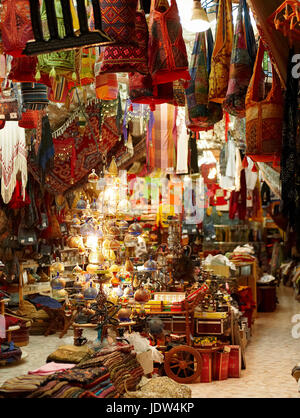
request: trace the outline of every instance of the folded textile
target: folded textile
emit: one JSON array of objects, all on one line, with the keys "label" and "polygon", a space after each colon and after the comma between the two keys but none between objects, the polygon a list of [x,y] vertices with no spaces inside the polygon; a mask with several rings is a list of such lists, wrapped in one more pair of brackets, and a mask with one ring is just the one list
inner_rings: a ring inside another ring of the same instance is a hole
[{"label": "folded textile", "polygon": [[47,307],[51,309],[60,309],[62,306],[62,304],[57,301],[49,296],[42,295],[38,294],[35,294],[31,295],[27,295],[26,298],[38,308],[41,307]]},{"label": "folded textile", "polygon": [[67,363],[69,364],[51,362],[49,363],[47,363],[39,368],[35,370],[29,371],[28,374],[39,375],[48,375],[53,374],[57,372],[61,372],[67,369],[73,368],[77,364]]}]

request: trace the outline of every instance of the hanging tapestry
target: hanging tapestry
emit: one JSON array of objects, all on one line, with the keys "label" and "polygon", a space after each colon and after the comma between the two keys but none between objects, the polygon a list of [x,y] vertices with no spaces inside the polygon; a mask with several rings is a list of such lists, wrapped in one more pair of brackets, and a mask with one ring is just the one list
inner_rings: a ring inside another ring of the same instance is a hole
[{"label": "hanging tapestry", "polygon": [[[89,102],[85,109],[88,120],[82,132],[78,122],[78,117],[74,117],[63,127],[58,130],[58,134],[53,133],[53,141],[55,152],[55,157],[53,166],[47,174],[45,181],[45,187],[51,192],[57,194],[63,194],[70,188],[82,181],[91,171],[95,167],[102,162],[102,156],[108,152],[119,140],[119,134],[116,121],[116,116],[105,116],[101,126],[101,103],[97,100]],[[33,154],[31,154],[28,162],[30,171],[38,182],[40,182],[40,169]],[[115,100],[114,107],[118,106]]]},{"label": "hanging tapestry", "polygon": [[16,184],[18,171],[21,171],[22,188],[23,186],[22,194],[25,199],[25,190],[27,182],[27,151],[25,137],[25,130],[19,127],[17,121],[7,121],[3,129],[0,130],[0,159],[1,181],[1,193],[4,203],[6,204],[11,200]]}]

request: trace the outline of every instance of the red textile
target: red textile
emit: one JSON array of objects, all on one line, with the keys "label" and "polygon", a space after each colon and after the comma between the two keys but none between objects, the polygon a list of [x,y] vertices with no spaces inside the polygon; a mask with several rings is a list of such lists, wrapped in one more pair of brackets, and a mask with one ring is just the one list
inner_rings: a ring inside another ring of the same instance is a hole
[{"label": "red textile", "polygon": [[190,80],[190,75],[188,69],[188,64],[186,48],[183,38],[182,31],[176,0],[171,0],[171,4],[167,10],[163,12],[159,11],[155,4],[150,12],[149,23],[149,70],[153,80],[153,84],[161,84],[181,79],[186,80]]}]

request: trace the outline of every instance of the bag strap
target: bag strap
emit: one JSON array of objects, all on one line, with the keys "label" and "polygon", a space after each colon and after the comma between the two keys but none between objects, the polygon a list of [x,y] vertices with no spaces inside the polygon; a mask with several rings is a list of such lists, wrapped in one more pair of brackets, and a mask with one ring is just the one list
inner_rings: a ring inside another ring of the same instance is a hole
[{"label": "bag strap", "polygon": [[[264,58],[264,54],[266,50],[262,40],[260,38],[259,46],[255,63],[252,83],[250,83],[250,96],[249,96],[251,100],[258,101],[257,95],[259,88],[260,76],[262,73],[262,62]],[[268,95],[263,101],[276,101],[280,103],[282,100],[281,84],[275,68],[271,61],[272,69],[272,87]]]},{"label": "bag strap", "polygon": [[265,49],[264,45],[261,39],[259,41],[259,45],[257,54],[254,66],[253,75],[253,77],[250,83],[250,94],[249,96],[250,100],[255,100],[256,102],[258,98],[257,96],[259,88],[260,78],[262,73],[262,69],[261,68],[264,55]]},{"label": "bag strap", "polygon": [[244,18],[245,34],[248,52],[249,55],[252,62],[253,67],[254,65],[257,52],[257,48],[253,28],[250,17],[249,8],[247,4],[246,0],[241,0],[243,3]]}]

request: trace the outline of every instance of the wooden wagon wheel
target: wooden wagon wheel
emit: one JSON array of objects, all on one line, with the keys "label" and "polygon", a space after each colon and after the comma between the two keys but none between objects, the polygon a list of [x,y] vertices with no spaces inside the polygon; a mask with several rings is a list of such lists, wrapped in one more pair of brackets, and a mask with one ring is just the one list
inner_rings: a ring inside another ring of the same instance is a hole
[{"label": "wooden wagon wheel", "polygon": [[202,358],[199,352],[195,349],[191,347],[186,345],[175,347],[169,351],[165,353],[165,359],[164,366],[167,376],[172,379],[178,383],[192,383],[200,376],[202,368]]}]

